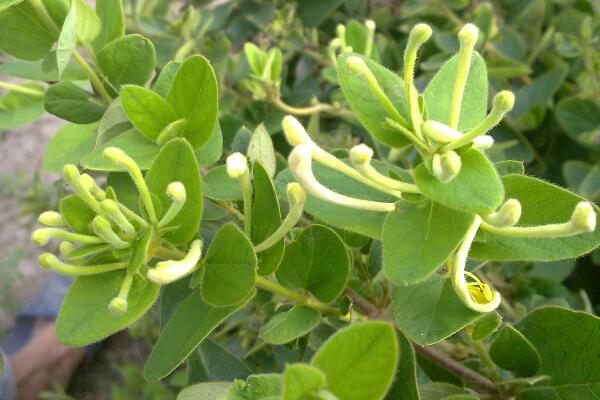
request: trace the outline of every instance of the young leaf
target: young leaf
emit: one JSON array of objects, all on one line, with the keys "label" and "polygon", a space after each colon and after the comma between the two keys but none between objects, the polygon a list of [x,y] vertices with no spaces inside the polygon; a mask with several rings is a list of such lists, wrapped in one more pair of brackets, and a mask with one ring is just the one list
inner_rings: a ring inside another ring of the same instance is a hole
[{"label": "young leaf", "polygon": [[166,98],[176,74],[179,68],[182,63],[181,61],[170,61],[162,68],[155,83],[154,82],[153,90],[161,96]]},{"label": "young leaf", "polygon": [[384,322],[369,322],[365,323],[354,324],[339,331],[328,339],[313,357],[312,365],[323,371],[327,379],[327,388],[338,397],[346,400],[383,399],[391,384],[398,364],[398,349],[397,338],[393,326]]},{"label": "young leaf", "polygon": [[[487,112],[488,98],[488,85],[487,72],[484,59],[474,51],[461,105],[458,127],[459,131],[465,131],[475,126],[485,118]],[[452,106],[452,95],[456,78],[459,55],[455,55],[440,68],[428,85],[423,94],[426,106],[428,119],[437,121],[449,125]]]},{"label": "young leaf", "polygon": [[96,138],[96,132],[97,124],[80,125],[74,124],[66,124],[53,136],[48,145],[44,159],[44,170],[51,172],[61,172],[65,164],[73,164],[77,165],[84,156],[94,149]]},{"label": "young leaf", "polygon": [[408,119],[408,108],[402,79],[396,74],[366,57],[353,53],[346,53],[338,59],[338,77],[345,97],[353,111],[368,131],[376,138],[383,143],[393,147],[403,147],[409,143],[408,139],[385,122],[386,118],[391,117],[371,90],[366,80],[358,74],[350,70],[347,61],[348,57],[353,56],[360,57],[374,75],[382,89],[403,118]]},{"label": "young leaf", "polygon": [[56,60],[58,76],[60,78],[71,58],[72,51],[76,50],[77,42],[77,14],[76,3],[72,2],[70,10],[65,19],[58,39],[56,50]]},{"label": "young leaf", "polygon": [[20,59],[27,60],[38,60],[44,57],[50,50],[57,38],[57,36],[46,28],[44,24],[38,17],[34,9],[27,0],[16,5],[0,11],[0,41],[0,49],[8,54]]},{"label": "young leaf", "polygon": [[92,8],[83,0],[72,0],[72,7],[74,7],[77,14],[76,16],[77,26],[77,36],[81,42],[85,44],[90,43],[96,38],[100,31],[101,21]]},{"label": "young leaf", "polygon": [[184,118],[188,121],[182,135],[196,148],[206,142],[213,131],[217,117],[218,103],[216,78],[213,70],[208,61],[203,56],[192,56],[185,60],[178,69],[168,93],[167,99],[173,107],[179,118]]},{"label": "young leaf", "polygon": [[151,41],[143,36],[138,34],[131,34],[119,38],[109,43],[97,53],[97,58],[99,66],[110,82],[117,87],[124,84],[130,84],[143,85],[148,81],[156,63],[156,56],[154,47]]},{"label": "young leaf", "polygon": [[483,340],[497,330],[500,326],[502,322],[502,317],[496,312],[488,313],[473,324],[473,329],[470,335],[473,340]]},{"label": "young leaf", "polygon": [[274,315],[261,329],[259,335],[265,342],[276,345],[288,343],[311,332],[319,323],[321,318],[320,312],[307,306],[301,305],[297,305],[287,311],[281,312]]},{"label": "young leaf", "polygon": [[297,240],[286,247],[284,257],[279,268],[276,273],[277,279],[285,286],[293,288],[301,288],[306,289],[317,298],[324,302],[331,302],[339,296],[344,288],[348,279],[350,267],[348,252],[341,238],[332,230],[326,226],[314,224],[304,229]]},{"label": "young leaf", "polygon": [[263,124],[260,124],[255,130],[249,143],[247,153],[248,157],[252,162],[259,161],[264,168],[270,178],[274,177],[276,167],[275,150],[274,150],[272,141],[270,136]]},{"label": "young leaf", "polygon": [[[305,207],[305,211],[327,224],[340,228],[365,235],[371,238],[380,239],[382,234],[382,229],[387,213],[356,209],[344,207],[322,200],[308,196]],[[315,162],[313,168],[314,175],[320,183],[338,193],[357,198],[385,202],[396,202],[397,198],[369,187],[336,170],[325,167]],[[288,183],[294,181],[293,176],[287,168],[277,176],[277,189],[280,195],[284,195]],[[382,173],[386,174],[389,169],[379,162],[371,163]]]},{"label": "young leaf", "polygon": [[211,243],[206,255],[202,275],[202,295],[205,301],[211,304],[219,306],[227,306],[238,303],[248,296],[254,289],[257,260],[253,247],[249,240],[235,224],[229,223],[220,228]]},{"label": "young leaf", "polygon": [[187,387],[180,392],[176,400],[196,400],[200,399],[207,400],[225,400],[232,384],[231,382],[207,382]]},{"label": "young leaf", "polygon": [[236,379],[245,379],[252,374],[251,370],[244,362],[210,339],[206,339],[197,348],[196,353],[199,357],[207,374],[207,378],[212,381],[232,381]]},{"label": "young leaf", "polygon": [[79,124],[85,124],[97,121],[102,117],[106,107],[88,92],[71,82],[66,81],[59,82],[49,87],[46,93],[45,100],[45,109],[50,113],[60,118]]},{"label": "young leaf", "polygon": [[125,271],[115,271],[93,276],[77,278],[67,294],[64,301],[57,320],[57,335],[61,342],[69,346],[85,346],[103,339],[125,328],[130,325],[148,311],[157,298],[159,291],[159,286],[147,280],[135,276],[129,294],[127,311],[120,315],[113,315],[109,310],[108,305],[112,299],[118,295],[122,282],[125,277]]},{"label": "young leaf", "polygon": [[[600,229],[595,231],[568,237],[552,238],[517,238],[496,235],[486,232],[486,241],[476,241],[472,246],[470,255],[474,258],[504,261],[529,260],[540,261],[552,261],[578,257],[595,249],[600,243]],[[518,199],[522,206],[522,214],[518,226],[531,226],[569,221],[575,205],[584,199],[566,190],[541,180],[523,175],[508,175],[502,178],[506,191],[506,198]],[[600,209],[594,206],[595,213],[600,213]]]},{"label": "young leaf", "polygon": [[78,195],[67,195],[60,200],[60,211],[68,226],[78,233],[95,235],[90,225],[96,214]]},{"label": "young leaf", "polygon": [[540,356],[532,344],[518,331],[510,325],[506,324],[492,343],[489,350],[490,356],[495,363],[502,368],[507,370],[516,372],[519,376],[528,377],[534,376],[537,372],[540,366]]},{"label": "young leaf", "polygon": [[165,127],[177,119],[175,112],[168,102],[159,95],[152,91],[141,86],[127,85],[122,90],[120,95],[123,106],[129,118],[136,129],[150,140],[156,140]]},{"label": "young leaf", "polygon": [[82,158],[81,163],[82,166],[89,169],[103,171],[124,171],[122,167],[111,162],[104,157],[103,150],[108,147],[115,147],[119,148],[128,154],[139,166],[143,170],[147,170],[151,166],[155,156],[159,153],[160,147],[156,143],[149,140],[134,129],[131,129],[117,136],[113,139],[96,147],[93,151]]},{"label": "young leaf", "polygon": [[460,154],[462,166],[457,176],[449,182],[445,183],[441,182],[428,171],[424,163],[418,166],[415,171],[415,182],[425,195],[434,201],[451,208],[479,213],[494,211],[504,201],[504,189],[498,173],[487,157],[477,150],[470,149]]},{"label": "young leaf", "polygon": [[184,185],[186,192],[186,201],[177,215],[167,226],[175,228],[165,233],[164,237],[174,244],[185,244],[195,237],[199,229],[202,213],[202,187],[200,173],[193,150],[189,144],[184,139],[173,139],[164,146],[154,160],[151,167],[146,175],[145,179],[149,189],[160,201],[162,210],[167,210],[173,201],[166,193],[166,187],[173,182],[180,182]]},{"label": "young leaf", "polygon": [[[252,210],[251,240],[255,245],[260,243],[267,238],[278,229],[281,224],[281,216],[279,202],[274,187],[267,173],[260,162],[254,162],[253,167],[253,173],[254,195]],[[283,257],[285,249],[284,239],[282,238],[277,244],[270,248],[257,254],[258,260],[258,273],[261,275],[269,275],[275,271],[279,265]]]},{"label": "young leaf", "polygon": [[100,120],[97,132],[96,146],[100,146],[116,137],[117,136],[133,128],[133,127],[124,109],[120,98],[115,98],[107,108]]},{"label": "young leaf", "polygon": [[314,396],[325,384],[325,375],[318,369],[309,365],[297,363],[286,366],[284,374],[283,400],[304,400],[314,398]]},{"label": "young leaf", "polygon": [[100,32],[93,41],[93,46],[97,51],[101,49],[110,42],[123,36],[125,32],[125,20],[122,0],[96,0],[96,12],[101,22]]},{"label": "young leaf", "polygon": [[473,214],[450,209],[436,203],[428,201],[419,203],[404,202],[386,218],[383,231],[383,250],[384,270],[388,279],[397,284],[415,283],[428,277],[446,261],[462,240],[474,218]]},{"label": "young leaf", "polygon": [[417,343],[425,345],[430,345],[438,342],[450,336],[482,316],[483,315],[466,307],[462,301],[456,294],[449,278],[436,275],[429,279],[412,285],[395,287],[392,296],[392,301],[397,324],[400,329],[408,338]]},{"label": "young leaf", "polygon": [[224,307],[216,307],[206,303],[203,299],[199,289],[195,289],[184,301],[179,304],[166,324],[147,361],[144,370],[144,377],[150,381],[156,381],[168,375],[182,362],[186,359],[189,355],[217,326],[234,312],[244,306],[254,296],[254,291],[240,303]]}]

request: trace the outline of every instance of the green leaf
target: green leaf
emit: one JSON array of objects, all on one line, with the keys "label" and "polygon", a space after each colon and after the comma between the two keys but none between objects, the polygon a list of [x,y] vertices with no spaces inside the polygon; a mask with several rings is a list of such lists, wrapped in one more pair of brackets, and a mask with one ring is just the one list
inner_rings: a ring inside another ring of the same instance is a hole
[{"label": "green leaf", "polygon": [[567,67],[563,65],[558,65],[535,78],[529,85],[521,87],[515,94],[515,104],[510,114],[513,119],[519,119],[536,106],[544,103],[550,100],[562,84],[568,71]]},{"label": "green leaf", "polygon": [[130,274],[137,274],[146,263],[149,258],[151,248],[155,233],[153,228],[146,228],[139,238],[137,239],[135,243],[132,247],[131,255],[128,261],[127,272]]},{"label": "green leaf", "polygon": [[[0,131],[5,130],[19,128],[28,125],[37,120],[45,113],[44,106],[44,101],[43,97],[39,97],[15,91],[9,91],[0,98]],[[42,91],[44,88],[39,84],[31,82],[21,86]]]},{"label": "green leaf", "polygon": [[262,76],[265,63],[266,63],[267,59],[266,53],[251,42],[246,42],[243,49],[247,61],[253,73],[257,76]]},{"label": "green leaf", "polygon": [[230,400],[251,400],[255,399],[268,400],[279,400],[282,390],[283,382],[282,375],[273,373],[271,374],[267,374],[253,375],[247,378],[247,382],[240,381],[236,381],[230,389],[227,399]]},{"label": "green leaf", "polygon": [[161,96],[166,98],[170,89],[176,73],[182,63],[181,61],[170,61],[163,67],[154,85],[153,90]]},{"label": "green leaf", "polygon": [[[344,207],[322,200],[308,196],[305,206],[305,211],[327,224],[339,228],[362,234],[375,239],[381,239],[383,224],[387,213],[356,209]],[[317,163],[313,163],[313,173],[320,183],[336,192],[344,195],[362,199],[386,202],[396,202],[397,198],[374,189],[359,182],[338,171],[323,166]],[[287,168],[277,176],[277,189],[281,196],[285,194],[287,183],[294,181],[293,176]],[[372,165],[386,175],[389,168],[382,163],[373,161]]]},{"label": "green leaf", "polygon": [[[275,189],[267,173],[260,162],[254,162],[253,167],[253,175],[254,197],[252,207],[252,214],[251,237],[253,244],[257,245],[272,235],[280,226],[282,221],[279,203]],[[261,275],[269,275],[275,271],[281,262],[284,254],[285,248],[283,237],[279,242],[270,248],[257,254],[258,260],[258,273]]]},{"label": "green leaf", "polygon": [[384,270],[388,278],[396,284],[404,284],[417,282],[426,278],[442,265],[458,246],[462,240],[474,218],[473,214],[450,209],[433,202],[410,203],[405,201],[400,204],[395,211],[391,212],[386,219],[383,232],[383,250]]},{"label": "green leaf", "polygon": [[492,343],[489,350],[489,353],[494,363],[504,369],[516,372],[518,376],[527,377],[535,376],[540,366],[540,357],[533,345],[518,331],[510,325],[506,324]]},{"label": "green leaf", "polygon": [[[33,61],[21,60],[10,60],[0,66],[0,75],[8,75],[32,80],[45,81],[59,81],[56,55],[56,51],[51,51],[42,59]],[[86,80],[87,76],[81,66],[72,59],[62,73],[61,80]]]},{"label": "green leaf", "polygon": [[350,70],[346,62],[349,56],[356,56],[361,58],[376,78],[380,86],[395,107],[404,118],[408,120],[408,109],[403,82],[399,76],[368,58],[355,53],[341,55],[338,61],[338,73],[339,81],[345,97],[353,111],[368,131],[376,138],[383,143],[393,147],[402,147],[408,144],[409,140],[399,132],[388,125],[385,121],[386,117],[391,117],[369,87],[365,79]]},{"label": "green leaf", "polygon": [[419,395],[417,383],[416,366],[417,365],[413,348],[409,340],[401,333],[396,332],[398,339],[398,345],[400,357],[393,383],[385,399],[392,400],[400,399],[405,400],[419,400]]},{"label": "green leaf", "polygon": [[231,382],[208,382],[206,383],[197,384],[186,388],[178,395],[177,400],[227,400],[227,395],[232,384]]},{"label": "green leaf", "polygon": [[90,43],[96,38],[100,31],[101,25],[101,21],[92,8],[83,0],[72,0],[72,7],[74,7],[76,11],[77,31],[77,36],[81,42],[85,44]]},{"label": "green leaf", "polygon": [[506,161],[501,161],[494,164],[494,166],[498,172],[499,176],[503,176],[511,174],[524,174],[524,166],[523,162],[519,161],[509,160],[504,160]]},{"label": "green leaf", "polygon": [[133,127],[122,105],[120,98],[115,98],[107,108],[100,120],[97,133],[96,145],[99,146],[111,140],[117,136],[129,130]]},{"label": "green leaf", "polygon": [[276,273],[277,279],[286,287],[306,289],[317,298],[324,302],[332,302],[340,295],[348,280],[350,267],[350,261],[347,249],[342,240],[335,232],[326,226],[314,224],[304,229],[296,241],[286,247],[284,257],[279,268]]},{"label": "green leaf", "polygon": [[[554,238],[517,238],[494,235],[486,232],[485,241],[476,241],[471,248],[470,256],[474,258],[504,261],[526,260],[539,261],[552,261],[578,257],[595,249],[600,243],[600,230],[568,237]],[[569,221],[575,205],[584,199],[566,190],[538,179],[522,175],[508,175],[502,178],[506,191],[506,198],[515,198],[522,204],[522,214],[518,226],[530,226]],[[595,212],[600,214],[600,209],[594,206]]]},{"label": "green leaf", "polygon": [[519,400],[558,399],[567,399],[590,400],[597,399],[600,382],[600,361],[597,356],[600,352],[600,321],[596,316],[578,311],[573,311],[556,307],[546,307],[535,310],[518,323],[516,327],[539,352],[541,363],[538,374],[550,376],[549,380],[542,381],[538,386],[526,389],[519,396]]},{"label": "green leaf", "polygon": [[477,150],[469,149],[460,155],[462,162],[462,166],[458,175],[448,183],[442,183],[428,171],[424,162],[415,169],[415,181],[420,190],[428,197],[434,201],[451,208],[479,213],[494,211],[504,201],[504,189],[498,173],[487,157]]},{"label": "green leaf", "polygon": [[103,104],[88,92],[73,83],[68,81],[64,81],[55,84],[49,87],[46,93],[44,106],[46,111],[60,118],[79,124],[85,124],[97,121],[101,118],[106,108]]},{"label": "green leaf", "polygon": [[[474,52],[471,63],[462,99],[458,124],[458,131],[465,131],[474,127],[486,117],[488,102],[488,82],[485,62],[478,52]],[[457,71],[458,55],[455,55],[442,66],[426,87],[423,96],[426,106],[428,119],[438,121],[449,125],[452,106],[452,100]]]},{"label": "green leaf", "polygon": [[195,237],[199,229],[203,207],[202,187],[200,174],[193,150],[189,144],[184,139],[173,139],[164,146],[156,157],[145,178],[148,188],[160,201],[162,210],[167,211],[172,201],[166,193],[166,189],[169,184],[176,181],[181,182],[186,190],[186,201],[176,217],[167,226],[175,228],[164,234],[164,238],[175,244],[186,244]]},{"label": "green leaf", "polygon": [[255,130],[248,146],[247,155],[251,162],[259,161],[264,168],[270,178],[274,176],[276,168],[276,163],[275,152],[271,138],[263,124],[260,124]]},{"label": "green leaf", "polygon": [[237,379],[244,379],[253,373],[246,364],[210,339],[207,339],[200,344],[196,351],[207,373],[207,378],[213,381],[231,381]]},{"label": "green leaf", "polygon": [[496,312],[491,312],[486,314],[481,318],[473,324],[473,329],[470,335],[473,340],[483,340],[497,330],[500,326],[502,322],[502,317]]},{"label": "green leaf", "polygon": [[185,118],[188,122],[183,132],[183,136],[196,148],[206,142],[213,131],[217,117],[218,103],[216,78],[213,70],[208,61],[203,57],[198,55],[190,57],[183,62],[177,71],[168,93],[167,100],[171,103],[179,118]]},{"label": "green leaf", "polygon": [[204,260],[202,283],[202,295],[205,301],[215,305],[224,306],[238,303],[248,296],[254,289],[256,274],[257,259],[252,245],[249,240],[239,228],[234,223],[228,223],[220,228],[211,243]]},{"label": "green leaf", "polygon": [[423,345],[430,345],[445,339],[481,317],[483,315],[468,308],[456,294],[450,280],[442,276],[436,275],[429,279],[412,285],[398,286],[394,288],[392,296],[393,307],[398,327],[410,340]]},{"label": "green leaf", "polygon": [[108,306],[111,300],[118,295],[122,282],[125,277],[125,271],[115,271],[98,275],[78,278],[68,292],[65,298],[57,320],[57,335],[61,342],[69,346],[85,346],[103,339],[125,328],[130,325],[148,311],[157,298],[160,287],[145,279],[135,276],[129,293],[127,310],[124,314],[115,316],[109,311]]},{"label": "green leaf", "polygon": [[121,37],[110,42],[97,53],[97,58],[99,67],[111,83],[117,87],[124,84],[133,84],[142,85],[146,83],[150,77],[154,69],[156,62],[156,55],[154,47],[151,41],[143,36],[138,34],[132,34]]},{"label": "green leaf", "polygon": [[265,342],[276,345],[288,343],[311,332],[319,323],[322,315],[316,310],[304,305],[297,305],[287,311],[281,312],[274,315],[261,329],[259,335]]},{"label": "green leaf", "polygon": [[564,132],[572,139],[584,147],[595,150],[600,149],[600,107],[592,100],[574,97],[561,100],[557,105],[555,111],[555,116]]},{"label": "green leaf", "polygon": [[76,232],[78,233],[95,235],[90,225],[96,214],[78,195],[67,195],[60,200],[60,211],[68,226]]},{"label": "green leaf", "polygon": [[160,147],[156,143],[149,140],[135,130],[132,129],[117,136],[113,139],[96,147],[93,151],[82,158],[81,163],[82,166],[89,169],[103,171],[124,171],[123,167],[115,164],[105,159],[103,155],[103,150],[108,147],[115,147],[119,148],[128,154],[138,165],[143,170],[147,170],[151,166],[155,156],[159,153]]},{"label": "green leaf", "polygon": [[211,165],[215,163],[221,158],[223,151],[223,137],[220,125],[218,121],[217,121],[213,132],[209,138],[207,142],[206,142],[195,150],[196,157],[198,162],[201,166],[206,167]]},{"label": "green leaf", "polygon": [[235,179],[230,177],[227,173],[225,165],[220,165],[208,171],[203,180],[205,195],[213,200],[222,201],[240,201],[243,197],[240,183]]},{"label": "green leaf", "polygon": [[76,50],[77,44],[77,13],[76,4],[73,0],[70,10],[65,19],[58,39],[56,50],[56,62],[59,79],[60,78],[71,58],[72,52]]},{"label": "green leaf", "polygon": [[445,400],[449,396],[458,394],[459,395],[465,393],[465,389],[461,387],[450,384],[443,382],[431,382],[419,386],[420,400]]},{"label": "green leaf", "polygon": [[325,384],[325,375],[318,369],[309,365],[297,363],[297,364],[286,365],[284,376],[283,400],[306,400],[312,398]]},{"label": "green leaf", "polygon": [[168,102],[159,95],[152,91],[141,86],[127,85],[122,90],[120,95],[123,106],[129,118],[136,129],[150,140],[156,140],[165,127],[177,119],[175,112]]},{"label": "green leaf", "polygon": [[144,377],[150,381],[156,381],[170,374],[180,363],[184,361],[205,338],[222,322],[234,312],[243,307],[254,295],[254,291],[242,302],[234,305],[223,307],[215,307],[205,302],[202,297],[200,289],[196,289],[184,300],[179,304],[165,325],[148,359],[144,369]]},{"label": "green leaf", "polygon": [[94,149],[96,138],[96,132],[97,124],[80,125],[74,124],[66,124],[53,136],[48,145],[44,158],[44,170],[51,172],[61,172],[63,167],[67,164],[73,164],[77,165],[84,156]]},{"label": "green leaf", "polygon": [[[3,11],[8,8],[16,5],[24,1],[25,0],[0,0],[0,11]],[[1,363],[1,358],[0,360],[0,376],[2,372]]]},{"label": "green leaf", "polygon": [[112,41],[123,36],[125,32],[125,20],[122,0],[96,0],[96,12],[101,22],[100,31],[93,42],[94,49],[99,50]]},{"label": "green leaf", "polygon": [[314,356],[311,364],[324,372],[328,382],[327,389],[343,400],[383,399],[391,384],[398,364],[398,346],[395,331],[392,325],[384,322],[368,322],[348,326],[330,337]]},{"label": "green leaf", "polygon": [[0,11],[0,41],[0,49],[5,52],[17,58],[25,60],[38,60],[44,57],[50,50],[56,40],[57,35],[50,31],[38,17],[34,9],[29,2],[22,2],[18,4]]}]

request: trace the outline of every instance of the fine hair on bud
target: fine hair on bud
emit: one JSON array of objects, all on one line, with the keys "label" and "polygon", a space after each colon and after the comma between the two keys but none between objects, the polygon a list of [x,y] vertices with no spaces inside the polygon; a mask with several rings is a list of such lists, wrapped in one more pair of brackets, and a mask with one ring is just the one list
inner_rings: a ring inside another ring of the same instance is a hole
[{"label": "fine hair on bud", "polygon": [[503,90],[495,95],[493,99],[493,108],[500,112],[505,113],[509,111],[514,107],[515,99],[513,92],[507,90]]},{"label": "fine hair on bud", "polygon": [[428,41],[432,34],[432,29],[428,24],[424,23],[419,23],[412,28],[409,36],[407,48],[411,46],[420,46],[427,41]]},{"label": "fine hair on bud", "polygon": [[467,46],[474,46],[478,39],[479,29],[474,24],[468,23],[463,26],[463,27],[458,34],[459,41],[463,44]]}]

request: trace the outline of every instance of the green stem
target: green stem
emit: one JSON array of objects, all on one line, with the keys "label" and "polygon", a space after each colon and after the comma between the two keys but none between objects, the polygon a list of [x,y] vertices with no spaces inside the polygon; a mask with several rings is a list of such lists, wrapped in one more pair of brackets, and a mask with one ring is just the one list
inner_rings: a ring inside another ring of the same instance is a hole
[{"label": "green stem", "polygon": [[42,91],[31,88],[26,87],[9,83],[7,82],[0,81],[0,87],[5,88],[11,91],[17,92],[29,95],[36,97],[44,97],[45,93]]},{"label": "green stem", "polygon": [[88,76],[92,84],[104,101],[108,104],[112,103],[112,98],[107,91],[99,77],[91,67],[85,60],[78,51],[73,51],[72,55],[75,59],[82,67]]},{"label": "green stem", "polygon": [[341,315],[340,311],[336,308],[322,303],[315,299],[298,293],[284,287],[279,284],[268,279],[260,276],[256,278],[256,285],[261,288],[268,291],[282,296],[301,304],[312,308],[322,312],[324,314],[330,315],[345,320],[349,320],[351,315]]},{"label": "green stem", "polygon": [[471,338],[471,342],[474,348],[480,359],[485,366],[492,381],[496,382],[502,379],[500,374],[495,364],[491,358],[487,349],[483,343],[479,340],[472,340]]}]

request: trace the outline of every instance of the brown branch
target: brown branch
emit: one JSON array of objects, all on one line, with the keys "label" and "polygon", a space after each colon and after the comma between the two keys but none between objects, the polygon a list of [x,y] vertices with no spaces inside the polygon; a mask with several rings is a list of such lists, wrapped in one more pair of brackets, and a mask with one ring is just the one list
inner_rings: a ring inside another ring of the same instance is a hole
[{"label": "brown branch", "polygon": [[[420,345],[411,341],[413,349],[423,356],[440,367],[447,370],[457,377],[473,386],[492,394],[498,394],[495,384],[491,380],[459,363],[448,356],[432,347]],[[370,319],[381,319],[382,311],[372,303],[351,289],[346,288],[344,293],[352,299],[354,306],[363,313]]]}]

